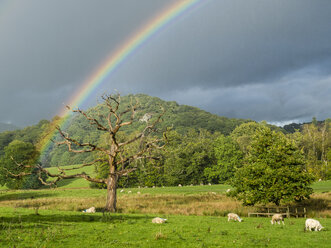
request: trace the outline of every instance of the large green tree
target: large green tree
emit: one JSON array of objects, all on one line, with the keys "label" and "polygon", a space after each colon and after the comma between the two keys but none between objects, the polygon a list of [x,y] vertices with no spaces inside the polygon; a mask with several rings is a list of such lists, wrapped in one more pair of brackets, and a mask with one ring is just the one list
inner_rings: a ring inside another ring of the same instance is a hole
[{"label": "large green tree", "polygon": [[252,141],[250,151],[245,160],[245,164],[242,168],[238,170],[232,183],[235,188],[233,193],[238,199],[242,200],[245,205],[253,205],[259,203],[266,204],[271,202],[277,205],[288,202],[296,201],[300,201],[306,198],[314,191],[308,186],[312,183],[313,178],[309,173],[304,170],[304,159],[302,154],[293,141],[286,138],[284,134],[272,131],[268,128],[258,130]]}]

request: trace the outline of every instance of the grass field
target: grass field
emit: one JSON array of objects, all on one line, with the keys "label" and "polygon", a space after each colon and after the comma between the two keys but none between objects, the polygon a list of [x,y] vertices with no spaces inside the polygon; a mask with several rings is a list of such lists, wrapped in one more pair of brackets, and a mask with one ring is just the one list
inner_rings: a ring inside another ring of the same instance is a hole
[{"label": "grass field", "polygon": [[160,215],[168,219],[167,224],[152,224],[151,220],[156,215],[128,214],[111,214],[104,216],[100,213],[92,214],[86,214],[75,211],[40,210],[37,216],[34,210],[16,208],[0,208],[0,247],[123,247],[317,247],[330,247],[331,239],[330,230],[326,227],[331,226],[331,219],[318,219],[325,228],[320,232],[304,232],[304,218],[297,219],[293,218],[285,220],[285,226],[279,225],[271,226],[269,218],[244,218],[244,222],[227,222],[226,217],[204,216],[190,216]]},{"label": "grass field", "polygon": [[[246,218],[248,212],[254,211],[253,207],[243,207],[240,202],[226,196],[225,192],[231,186],[225,185],[142,188],[132,188],[118,189],[118,207],[119,213],[105,215],[101,212],[105,203],[106,190],[92,189],[88,188],[88,183],[80,179],[75,179],[61,182],[58,188],[37,190],[0,190],[0,247],[152,247],[317,247],[330,247],[331,239],[330,231],[331,225],[331,181],[316,182],[312,186],[315,192],[310,199],[304,203],[308,210],[308,217],[318,218],[325,228],[320,232],[303,232],[305,218],[291,218],[285,220],[285,226],[280,225],[272,226],[269,218]],[[228,212],[235,212],[244,217],[244,222],[240,223],[228,222],[225,217]],[[157,216],[167,218],[168,222],[162,225],[152,224],[151,219]],[[98,212],[94,214],[83,214],[81,210],[95,205]]]}]

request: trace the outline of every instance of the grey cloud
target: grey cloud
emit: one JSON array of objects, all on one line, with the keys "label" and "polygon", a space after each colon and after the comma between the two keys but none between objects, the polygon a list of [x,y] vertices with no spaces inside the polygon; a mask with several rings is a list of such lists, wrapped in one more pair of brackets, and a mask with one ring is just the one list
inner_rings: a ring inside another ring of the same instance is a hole
[{"label": "grey cloud", "polygon": [[[117,89],[122,93],[144,93],[200,107],[208,111],[225,116],[277,122],[293,120],[309,120],[313,116],[323,119],[329,117],[331,85],[330,81],[331,69],[331,2],[320,0],[267,1],[225,0],[209,0],[177,19],[150,39],[122,64],[120,68],[102,83],[84,106],[95,104],[97,95]],[[94,71],[136,31],[165,8],[178,1],[149,0],[99,1],[76,0],[68,1],[64,0],[52,1],[33,0],[17,2],[6,15],[1,16],[0,29],[0,121],[11,121],[15,124],[21,125],[32,124],[43,118],[50,118],[58,112],[63,102],[68,103],[70,95],[74,94]]]}]

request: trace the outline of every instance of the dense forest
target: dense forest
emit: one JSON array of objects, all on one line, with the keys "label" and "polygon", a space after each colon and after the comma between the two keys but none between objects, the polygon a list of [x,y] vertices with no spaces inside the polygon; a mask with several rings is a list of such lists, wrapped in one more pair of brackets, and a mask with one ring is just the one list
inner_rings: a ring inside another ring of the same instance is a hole
[{"label": "dense forest", "polygon": [[[258,123],[251,120],[237,119],[232,119],[215,115],[191,106],[180,105],[175,102],[167,102],[155,97],[140,94],[124,96],[121,100],[121,106],[128,107],[133,97],[139,102],[139,107],[134,124],[121,131],[120,136],[125,137],[132,135],[143,128],[143,122],[147,121],[165,110],[162,120],[158,128],[160,136],[167,126],[172,128],[167,134],[168,142],[164,149],[156,152],[155,156],[159,160],[142,160],[135,162],[140,164],[135,171],[127,177],[122,177],[118,185],[123,187],[136,186],[147,186],[204,184],[209,183],[230,183],[236,173],[250,161],[252,154],[258,143],[256,136],[269,130],[275,137],[279,134],[284,143],[288,142],[292,144],[289,150],[297,149],[302,157],[302,166],[305,172],[309,173],[314,179],[331,179],[330,163],[331,157],[331,124],[330,119],[318,122],[315,118],[311,123],[288,125],[285,129],[270,125],[265,122]],[[0,163],[8,160],[8,152],[20,145],[25,148],[24,143],[35,145],[37,151],[40,147],[40,142],[58,117],[54,117],[52,121],[42,120],[36,125],[13,131],[7,131],[0,133]],[[94,160],[92,153],[73,154],[68,151],[66,146],[60,146],[52,145],[41,158],[40,162],[44,167],[77,164]],[[93,126],[81,115],[74,115],[67,124],[64,131],[81,142],[89,142],[101,145],[107,141],[102,133]],[[99,104],[85,112],[98,118],[105,110],[105,106]],[[96,171],[99,177],[103,176],[102,164]],[[93,187],[104,187],[104,185],[94,184]],[[61,136],[56,136],[55,140],[61,140]]]}]

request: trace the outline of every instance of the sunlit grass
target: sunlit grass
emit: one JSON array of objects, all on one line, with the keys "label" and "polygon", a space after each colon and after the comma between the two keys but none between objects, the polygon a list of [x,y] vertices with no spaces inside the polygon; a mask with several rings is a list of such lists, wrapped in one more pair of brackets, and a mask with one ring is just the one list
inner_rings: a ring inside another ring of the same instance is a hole
[{"label": "sunlit grass", "polygon": [[285,220],[285,226],[279,225],[271,226],[269,218],[244,218],[244,222],[227,222],[226,217],[210,216],[194,216],[158,215],[168,219],[167,224],[152,224],[151,221],[156,215],[148,214],[108,214],[104,216],[102,213],[86,214],[71,211],[41,210],[36,214],[34,210],[15,208],[0,208],[0,247],[7,247],[317,247],[329,247],[331,240],[330,232],[328,227],[331,226],[331,219],[318,219],[325,228],[320,232],[304,232],[304,219],[291,218]]}]

